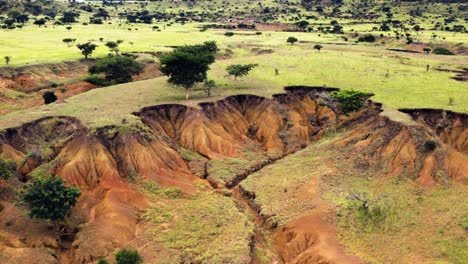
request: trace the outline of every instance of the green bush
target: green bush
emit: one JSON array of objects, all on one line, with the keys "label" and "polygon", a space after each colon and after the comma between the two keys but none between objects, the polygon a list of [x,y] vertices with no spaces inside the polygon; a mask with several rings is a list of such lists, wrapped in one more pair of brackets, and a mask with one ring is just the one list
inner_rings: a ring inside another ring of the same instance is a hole
[{"label": "green bush", "polygon": [[44,104],[49,104],[55,102],[57,99],[57,97],[54,92],[50,91],[46,91],[43,95],[44,96],[42,96],[44,100]]},{"label": "green bush", "polygon": [[345,114],[356,111],[360,110],[364,105],[365,100],[369,95],[369,94],[358,91],[350,90],[339,90],[341,91],[336,91],[331,93],[332,98],[335,99],[339,104],[338,108],[339,107],[341,111]]},{"label": "green bush", "polygon": [[4,159],[0,157],[0,179],[7,179],[11,178],[15,175],[16,171],[16,164],[14,161],[6,159]]},{"label": "green bush", "polygon": [[[140,74],[144,69],[144,65],[136,61],[134,58],[125,56],[116,55],[114,56],[110,56],[99,59],[96,63],[89,68],[89,74],[105,74],[105,80],[116,84],[128,82],[132,81],[132,75]],[[106,45],[110,43],[109,41]]]},{"label": "green bush", "polygon": [[299,40],[295,37],[288,37],[287,42],[288,43],[292,45],[298,41]]},{"label": "green bush", "polygon": [[399,223],[399,219],[397,207],[394,206],[387,202],[380,200],[370,201],[365,204],[361,201],[354,200],[349,202],[347,206],[348,214],[346,220],[348,225],[355,227],[359,230],[368,232],[377,230],[384,231],[389,231],[395,229]]},{"label": "green bush", "polygon": [[108,260],[104,258],[100,258],[97,263],[98,264],[109,264]]},{"label": "green bush", "polygon": [[228,37],[231,37],[235,35],[235,33],[233,32],[226,32],[224,35]]},{"label": "green bush", "polygon": [[168,187],[161,190],[163,194],[167,197],[172,199],[176,199],[182,196],[183,192],[179,189],[175,187],[171,186],[172,187]]},{"label": "green bush", "polygon": [[99,86],[103,87],[111,85],[112,84],[108,81],[95,75],[89,75],[83,80],[86,82]]},{"label": "green bush", "polygon": [[367,35],[363,35],[358,38],[358,41],[361,42],[369,42],[371,43],[376,41],[376,39],[374,35],[370,34],[365,34]]},{"label": "green bush", "polygon": [[438,47],[433,50],[433,54],[444,55],[456,55],[453,52],[448,49],[442,47]]},{"label": "green bush", "polygon": [[67,187],[64,180],[55,176],[47,176],[45,177],[40,177],[36,178],[27,184],[22,194],[22,201],[30,206],[30,216],[36,218],[55,221],[62,220],[68,215],[73,207],[74,207],[81,192],[77,187]]},{"label": "green bush", "polygon": [[132,249],[122,249],[115,255],[115,259],[117,264],[138,264],[142,263],[142,260],[139,254],[136,250]]},{"label": "green bush", "polygon": [[426,151],[432,151],[437,147],[437,143],[436,142],[432,140],[429,140],[425,142],[424,147]]}]

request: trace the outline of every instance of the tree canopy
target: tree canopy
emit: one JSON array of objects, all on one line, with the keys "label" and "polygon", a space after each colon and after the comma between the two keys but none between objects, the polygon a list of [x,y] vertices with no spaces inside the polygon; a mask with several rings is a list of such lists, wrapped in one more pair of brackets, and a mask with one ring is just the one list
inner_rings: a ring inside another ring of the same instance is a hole
[{"label": "tree canopy", "polygon": [[30,217],[47,220],[58,221],[63,220],[70,212],[77,202],[77,198],[82,194],[78,187],[67,187],[64,180],[58,177],[52,176],[46,177],[39,177],[35,179],[27,184],[22,195],[22,200],[30,206]]},{"label": "tree canopy", "polygon": [[218,49],[216,42],[212,41],[208,41],[200,45],[195,45],[179,47],[172,52],[167,54],[160,59],[161,65],[162,65],[161,70],[165,75],[169,77],[169,82],[177,86],[183,86],[186,90],[186,99],[188,99],[188,89],[199,82],[204,82],[207,78],[207,71],[211,68],[209,67],[215,60],[215,54],[217,53]]},{"label": "tree canopy", "polygon": [[91,55],[93,52],[93,51],[99,46],[90,42],[86,42],[88,43],[78,44],[77,47],[80,51],[81,50],[82,53],[85,57],[86,60],[90,54]]},{"label": "tree canopy", "polygon": [[245,76],[249,74],[250,71],[254,68],[258,66],[258,64],[233,64],[235,65],[230,65],[226,68],[228,75],[228,76],[232,76],[236,79],[239,77]]},{"label": "tree canopy", "polygon": [[136,61],[134,58],[125,56],[115,55],[117,56],[112,55],[98,60],[95,64],[90,67],[88,71],[92,74],[104,74],[106,80],[115,83],[123,83],[132,81],[132,76],[141,73],[144,69],[144,65]]}]

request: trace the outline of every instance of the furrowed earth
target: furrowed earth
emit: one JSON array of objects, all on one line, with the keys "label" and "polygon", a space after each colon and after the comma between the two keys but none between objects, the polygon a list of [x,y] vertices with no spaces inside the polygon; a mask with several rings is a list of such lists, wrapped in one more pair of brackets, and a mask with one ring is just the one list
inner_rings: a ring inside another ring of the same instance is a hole
[{"label": "furrowed earth", "polygon": [[[47,264],[122,263],[116,257],[122,249],[135,249],[142,261],[129,263],[335,264],[342,263],[468,263],[468,110],[467,83],[468,55],[466,27],[467,6],[461,1],[422,1],[424,12],[412,2],[368,1],[235,1],[174,1],[111,3],[92,2],[0,1],[0,56],[12,59],[0,69],[0,161],[14,162],[14,177],[0,177],[0,263],[29,264]],[[189,89],[190,100],[185,100],[185,89],[170,84],[161,67],[161,58],[181,46],[199,44],[214,39],[219,49],[206,77],[216,83],[209,97],[202,82]],[[31,210],[22,197],[27,185],[46,176],[58,177],[81,191],[76,204],[63,221],[57,222],[29,217]],[[132,75],[127,83],[103,85],[89,83],[89,69],[110,53],[105,42],[123,40],[114,55],[132,58],[144,65],[144,71]],[[333,99],[337,92],[350,90],[366,92],[360,108],[344,113],[342,103]],[[229,64],[257,64],[247,76],[233,78],[225,75]],[[99,46],[86,60],[75,46],[88,41]],[[63,22],[66,11],[79,13],[76,22]],[[58,99],[45,105],[43,95],[52,91]],[[375,42],[363,42],[357,39],[369,33],[377,38]],[[441,47],[448,49],[453,55],[436,54],[431,51]],[[29,20],[21,24],[21,16],[11,11],[30,14]],[[72,47],[61,39],[74,38]],[[342,26],[342,32],[332,32],[335,25]],[[45,25],[32,24],[42,18],[46,20]],[[394,31],[381,28],[387,22]],[[298,42],[285,42],[294,35]],[[144,22],[150,14],[150,23]],[[13,26],[7,25],[13,17]]]}]

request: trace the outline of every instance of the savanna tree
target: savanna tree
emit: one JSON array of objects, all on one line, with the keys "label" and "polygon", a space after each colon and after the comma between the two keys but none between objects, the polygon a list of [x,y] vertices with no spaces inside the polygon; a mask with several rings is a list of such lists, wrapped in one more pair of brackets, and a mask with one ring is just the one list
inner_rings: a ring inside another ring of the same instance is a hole
[{"label": "savanna tree", "polygon": [[77,39],[68,38],[64,38],[66,39],[62,39],[62,42],[66,43],[68,47],[71,47],[72,46],[72,42],[73,44],[76,40]]},{"label": "savanna tree", "polygon": [[230,65],[226,68],[228,75],[229,76],[233,76],[236,81],[238,77],[242,77],[248,75],[250,71],[254,68],[258,66],[258,64],[244,64],[246,65],[240,64],[233,64],[235,65]]},{"label": "savanna tree", "polygon": [[161,65],[161,70],[165,75],[169,77],[169,82],[175,85],[184,87],[186,91],[186,101],[189,97],[189,89],[197,83],[206,81],[207,77],[207,72],[210,68],[210,65],[215,62],[215,54],[219,51],[215,41],[208,41],[203,44],[179,47],[173,51],[165,55],[160,59]]},{"label": "savanna tree", "polygon": [[117,56],[119,52],[119,47],[122,42],[123,44],[123,41],[122,40],[118,40],[116,41],[110,41],[106,42],[105,46],[109,48],[110,51],[115,53]]},{"label": "savanna tree", "polygon": [[77,47],[85,57],[85,59],[88,59],[88,56],[91,55],[98,46],[99,45],[94,44],[90,42],[86,42],[88,43],[78,44]]}]

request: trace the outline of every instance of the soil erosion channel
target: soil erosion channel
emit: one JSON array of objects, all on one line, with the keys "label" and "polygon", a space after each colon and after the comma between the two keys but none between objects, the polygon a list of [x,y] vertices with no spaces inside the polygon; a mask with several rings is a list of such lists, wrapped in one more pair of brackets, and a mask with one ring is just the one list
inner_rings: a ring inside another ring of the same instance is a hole
[{"label": "soil erosion channel", "polygon": [[[16,207],[17,196],[0,197],[5,208],[0,214],[0,223],[5,234],[0,241],[0,249],[3,255],[18,262],[39,258],[43,263],[90,263],[100,258],[112,256],[115,250],[131,245],[140,248],[144,257],[156,252],[159,257],[177,255],[185,262],[188,254],[197,254],[176,246],[162,247],[160,242],[149,241],[143,213],[162,206],[132,183],[135,177],[140,181],[156,182],[161,188],[176,187],[189,196],[199,192],[198,185],[212,186],[219,197],[231,197],[237,206],[256,225],[251,232],[242,233],[251,237],[249,247],[222,247],[226,252],[215,260],[208,256],[189,255],[194,258],[206,257],[206,263],[261,263],[259,251],[281,263],[340,263],[361,262],[357,258],[345,255],[338,243],[332,225],[322,220],[332,209],[320,199],[320,178],[337,172],[336,158],[342,155],[351,155],[343,163],[365,170],[373,167],[377,176],[415,175],[414,180],[423,186],[431,186],[441,179],[434,176],[442,171],[450,180],[462,182],[467,178],[467,119],[464,115],[436,110],[407,110],[416,121],[411,125],[396,122],[389,117],[380,115],[381,105],[368,101],[360,111],[345,115],[338,113],[336,105],[329,104],[329,92],[339,89],[318,87],[287,87],[285,94],[274,95],[272,99],[249,95],[232,96],[217,102],[203,103],[197,108],[172,104],[144,108],[136,114],[141,120],[141,124],[132,128],[104,127],[92,131],[81,124],[79,120],[69,117],[49,117],[0,132],[0,155],[16,161],[19,178],[24,183],[43,171],[58,176],[82,189],[82,194],[73,213],[67,237],[51,232],[46,224],[35,222],[25,217],[25,208]],[[341,130],[345,131],[333,140],[313,144],[327,135]],[[439,147],[431,152],[421,147],[429,140],[435,141]],[[188,200],[192,207],[184,207],[173,201],[173,210],[196,208],[194,200]],[[0,187],[13,189],[19,183],[7,182]],[[176,216],[164,228],[181,219]],[[211,240],[227,233],[219,232]],[[196,246],[207,241],[198,241]]]}]

